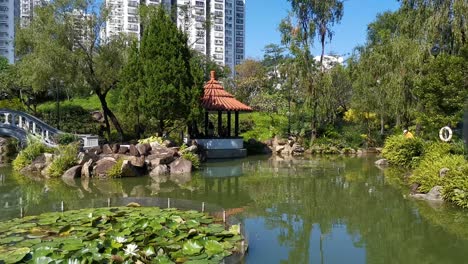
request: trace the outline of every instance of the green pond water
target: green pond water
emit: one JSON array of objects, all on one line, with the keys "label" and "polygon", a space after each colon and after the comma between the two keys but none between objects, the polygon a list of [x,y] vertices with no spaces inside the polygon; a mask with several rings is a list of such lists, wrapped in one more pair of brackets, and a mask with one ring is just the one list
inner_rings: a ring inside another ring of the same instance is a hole
[{"label": "green pond water", "polygon": [[0,222],[23,215],[33,215],[46,212],[85,208],[121,205],[134,201],[147,205],[203,210],[218,213],[224,208],[229,219],[240,221],[249,243],[249,249],[243,263],[468,263],[468,211],[441,204],[430,204],[407,197],[408,190],[397,176],[403,173],[394,169],[381,170],[374,165],[375,157],[352,158],[335,156],[306,159],[283,160],[278,158],[260,157],[224,162],[211,162],[203,165],[200,171],[191,175],[167,176],[154,179],[149,177],[108,180],[80,180],[65,182],[58,180],[34,180],[12,173],[9,167],[0,168]]}]

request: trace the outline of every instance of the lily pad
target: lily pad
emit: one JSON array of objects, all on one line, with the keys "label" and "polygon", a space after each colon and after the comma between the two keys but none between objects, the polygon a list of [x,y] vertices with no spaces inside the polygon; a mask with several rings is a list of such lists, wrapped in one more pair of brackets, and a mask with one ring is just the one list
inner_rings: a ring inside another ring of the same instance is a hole
[{"label": "lily pad", "polygon": [[205,243],[205,252],[210,256],[221,253],[224,251],[224,248],[222,244],[218,242],[213,240],[210,240]]},{"label": "lily pad", "polygon": [[21,248],[17,248],[12,250],[8,252],[2,253],[3,257],[3,261],[6,263],[15,263],[21,261],[30,251],[30,249],[25,247]]},{"label": "lily pad", "polygon": [[188,255],[195,255],[200,253],[203,248],[203,247],[199,242],[191,240],[189,240],[183,244],[182,251],[183,254]]}]

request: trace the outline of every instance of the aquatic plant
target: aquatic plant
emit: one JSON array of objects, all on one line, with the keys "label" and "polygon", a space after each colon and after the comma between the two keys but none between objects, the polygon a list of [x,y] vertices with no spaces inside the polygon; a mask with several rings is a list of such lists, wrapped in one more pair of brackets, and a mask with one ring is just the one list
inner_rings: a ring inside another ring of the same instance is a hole
[{"label": "aquatic plant", "polygon": [[131,263],[218,263],[225,257],[237,252],[242,252],[242,244],[243,239],[238,225],[234,225],[227,228],[212,217],[196,211],[181,211],[174,209],[162,209],[155,207],[117,207],[111,208],[88,209],[69,211],[62,213],[46,213],[41,215],[22,218],[0,223],[0,259],[7,263],[50,263],[56,261],[63,261],[70,263],[100,263],[114,261]]}]

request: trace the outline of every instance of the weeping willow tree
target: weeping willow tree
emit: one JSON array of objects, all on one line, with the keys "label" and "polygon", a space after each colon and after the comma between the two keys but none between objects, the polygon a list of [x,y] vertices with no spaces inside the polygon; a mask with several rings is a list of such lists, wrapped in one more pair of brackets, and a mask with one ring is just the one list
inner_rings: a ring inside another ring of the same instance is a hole
[{"label": "weeping willow tree", "polygon": [[[321,72],[323,72],[323,60],[325,49],[325,44],[327,37],[330,41],[333,35],[332,26],[340,21],[343,15],[343,1],[335,0],[315,0],[311,1],[299,0],[290,0],[292,7],[292,11],[289,16],[282,21],[280,25],[280,30],[282,37],[282,43],[288,47],[294,59],[298,70],[296,81],[299,87],[304,91],[306,104],[311,112],[310,124],[311,134],[311,143],[315,140],[317,133],[317,129],[320,124],[320,119],[323,119],[321,105],[322,97],[324,93],[320,82],[324,82]],[[322,49],[320,64],[316,66],[311,50],[316,36],[319,39]]]}]

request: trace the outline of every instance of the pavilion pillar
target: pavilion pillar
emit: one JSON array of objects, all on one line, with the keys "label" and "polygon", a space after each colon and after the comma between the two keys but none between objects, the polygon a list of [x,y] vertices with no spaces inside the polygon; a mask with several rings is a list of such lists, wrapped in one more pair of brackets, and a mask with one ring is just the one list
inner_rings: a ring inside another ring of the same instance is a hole
[{"label": "pavilion pillar", "polygon": [[222,136],[222,111],[218,111],[218,136]]},{"label": "pavilion pillar", "polygon": [[235,137],[238,137],[239,135],[239,112],[237,111],[235,111]]},{"label": "pavilion pillar", "polygon": [[230,137],[231,137],[231,113],[229,110],[227,113],[227,135],[225,136]]},{"label": "pavilion pillar", "polygon": [[205,136],[208,136],[209,130],[209,112],[207,111],[205,111],[205,116],[204,125],[205,133],[204,131]]}]

